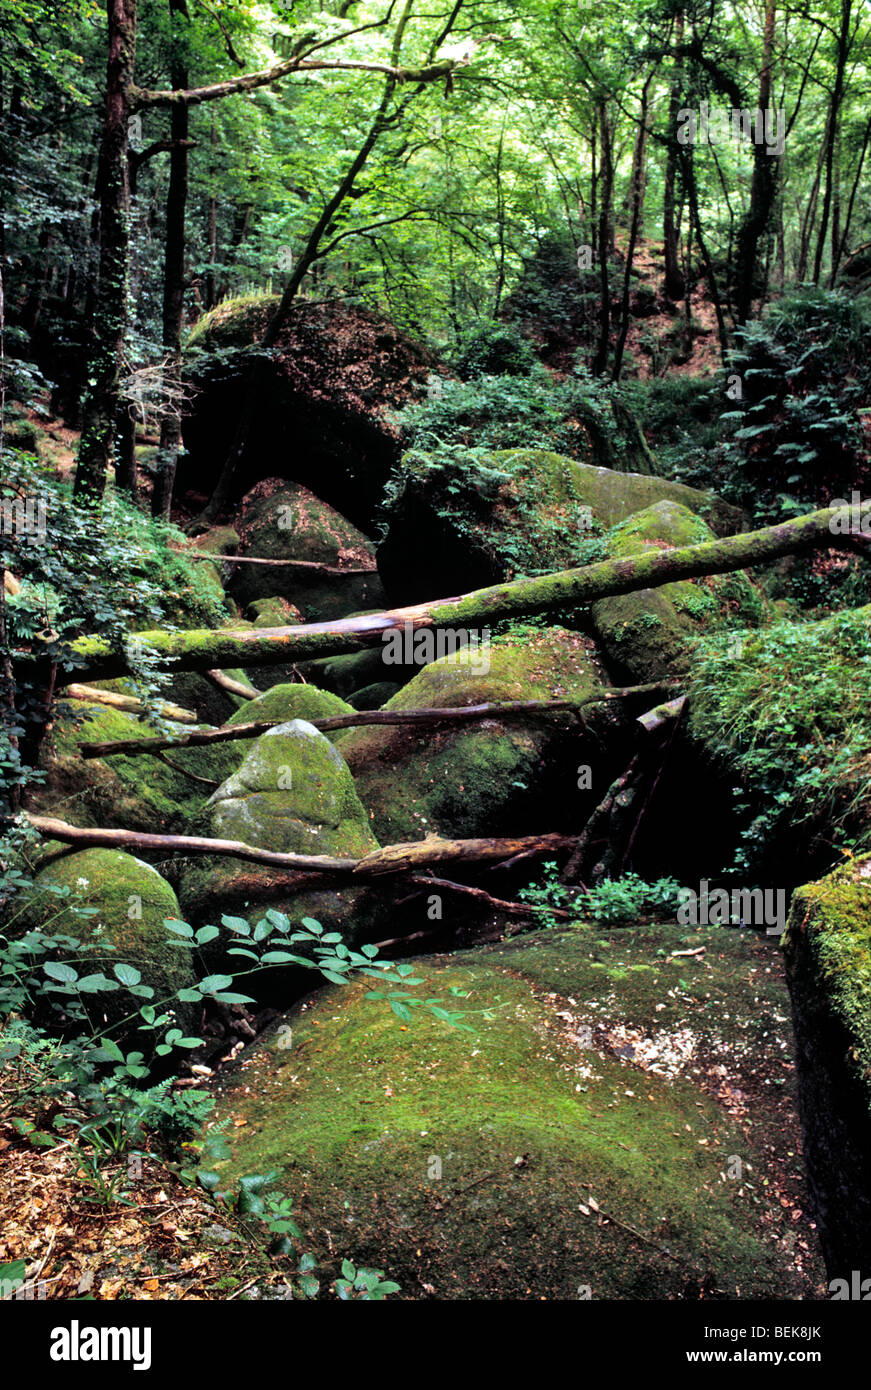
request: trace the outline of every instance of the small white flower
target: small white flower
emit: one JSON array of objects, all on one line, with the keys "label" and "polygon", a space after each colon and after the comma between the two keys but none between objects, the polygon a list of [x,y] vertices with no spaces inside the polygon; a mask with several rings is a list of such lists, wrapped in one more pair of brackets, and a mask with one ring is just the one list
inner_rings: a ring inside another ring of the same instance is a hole
[{"label": "small white flower", "polygon": [[78,877],[76,881],[77,887],[84,888],[89,888],[89,880],[83,877]]}]

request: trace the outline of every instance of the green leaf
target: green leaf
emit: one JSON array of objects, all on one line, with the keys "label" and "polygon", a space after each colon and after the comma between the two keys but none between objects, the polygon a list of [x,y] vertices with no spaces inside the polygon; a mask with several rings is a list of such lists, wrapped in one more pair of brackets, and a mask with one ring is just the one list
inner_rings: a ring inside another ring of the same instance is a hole
[{"label": "green leaf", "polygon": [[139,985],[141,978],[141,972],[133,966],[126,963],[118,963],[113,967],[116,978],[125,986],[134,986]]},{"label": "green leaf", "polygon": [[71,966],[58,962],[47,962],[43,967],[44,973],[51,978],[66,983],[74,983],[78,978],[78,972]]},{"label": "green leaf", "polygon": [[194,938],[194,929],[188,924],[176,919],[165,919],[164,924],[168,930],[181,937],[190,938]]},{"label": "green leaf", "polygon": [[234,981],[233,975],[215,974],[206,977],[199,982],[199,988],[202,993],[209,994],[214,994],[232,985]]}]

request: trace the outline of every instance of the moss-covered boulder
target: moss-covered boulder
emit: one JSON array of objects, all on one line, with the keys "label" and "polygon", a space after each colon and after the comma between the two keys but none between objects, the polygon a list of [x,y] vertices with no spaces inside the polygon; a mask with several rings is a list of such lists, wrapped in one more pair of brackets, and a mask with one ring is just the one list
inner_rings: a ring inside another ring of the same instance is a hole
[{"label": "moss-covered boulder", "polygon": [[[296,719],[272,729],[250,745],[241,766],[215,792],[194,825],[215,838],[239,841],[269,850],[352,859],[361,858],[378,847],[346,763],[327,738],[302,719]],[[183,874],[180,897],[184,911],[199,923],[219,921],[221,913],[234,913],[256,921],[270,906],[296,920],[309,915],[351,938],[359,929],[368,898],[364,889],[346,887],[305,889],[289,874],[224,856],[192,861]]]},{"label": "moss-covered boulder", "polygon": [[216,462],[224,459],[239,418],[254,365],[261,389],[248,437],[248,447],[234,482],[234,498],[244,494],[258,479],[277,475],[306,485],[365,529],[373,523],[388,474],[399,453],[399,430],[393,413],[424,390],[433,359],[382,315],[340,300],[297,302],[267,359],[255,348],[253,354],[245,349],[258,341],[276,302],[275,297],[246,296],[223,303],[204,317],[189,336],[185,370],[197,393],[184,423],[186,453],[180,461],[178,488],[208,495],[216,482]]},{"label": "moss-covered boulder", "polygon": [[[364,996],[371,983],[325,990],[292,1012],[242,1056],[219,1092],[216,1119],[229,1123],[233,1157],[219,1168],[224,1178],[276,1170],[327,1280],[342,1257],[385,1270],[407,1299],[793,1299],[819,1296],[822,1266],[801,1248],[814,1240],[803,1209],[797,1121],[791,1087],[786,994],[776,944],[752,934],[705,928],[688,940],[675,924],[608,933],[599,928],[537,933],[497,947],[415,961],[416,993],[465,1011],[474,1032],[455,1031],[421,1009],[408,1022]],[[669,952],[701,945],[707,954],[674,962]]]},{"label": "moss-covered boulder", "polygon": [[[764,613],[761,593],[744,572],[730,574],[707,576],[600,600],[592,606],[593,622],[605,656],[619,677],[641,683],[683,673],[689,662],[689,639],[721,623],[744,627],[757,625]],[[654,550],[699,544],[713,539],[713,533],[699,515],[674,500],[663,500],[629,517],[611,530],[604,542],[607,558],[622,559]]]},{"label": "moss-covered boulder", "polygon": [[[236,754],[222,751],[222,746],[179,748],[165,754],[169,761],[149,757],[119,754],[100,759],[82,759],[79,748],[90,743],[156,736],[154,729],[132,714],[107,706],[76,701],[68,703],[66,715],[56,720],[40,751],[40,766],[46,773],[46,781],[33,787],[30,807],[42,814],[51,814],[82,827],[103,826],[162,833],[178,833],[208,798],[218,782],[234,767]],[[169,725],[179,736],[190,731],[190,725]]]},{"label": "moss-covered boulder", "polygon": [[402,687],[396,683],[383,681],[370,684],[354,692],[349,699],[349,703],[355,710],[366,711],[381,709],[394,695],[398,694]]},{"label": "moss-covered boulder", "polygon": [[[252,700],[246,702],[227,722],[232,725],[271,721],[286,723],[295,720],[309,721],[354,713],[354,707],[333,694],[309,684],[278,684]],[[222,746],[232,750],[237,763],[251,750],[251,740],[239,740]],[[327,738],[333,743],[341,731],[326,733]]]},{"label": "moss-covered boulder", "polygon": [[300,610],[286,599],[273,595],[268,597],[258,599],[249,604],[245,614],[255,627],[274,627],[298,625],[304,621]]},{"label": "moss-covered boulder", "polygon": [[391,604],[407,604],[477,589],[515,576],[570,568],[597,558],[589,543],[608,528],[664,499],[674,501],[708,520],[718,536],[741,530],[743,514],[712,494],[657,477],[609,470],[542,450],[518,449],[486,454],[454,449],[432,454],[415,451],[405,455],[388,492],[388,530],[377,551],[379,569]]},{"label": "moss-covered boulder", "polygon": [[818,882],[801,887],[793,895],[788,925],[783,940],[796,1040],[800,1108],[804,1133],[804,1154],[820,1237],[830,1279],[846,1279],[849,1286],[853,1269],[868,1275],[868,1258],[871,1247],[871,855],[850,862]]},{"label": "moss-covered boulder", "polygon": [[[581,825],[605,787],[610,754],[600,740],[606,730],[612,731],[619,717],[611,704],[586,710],[589,737],[580,736],[573,714],[532,714],[506,719],[493,718],[459,725],[368,726],[341,733],[336,742],[352,771],[360,797],[369,810],[376,835],[384,844],[421,839],[431,832],[457,838],[524,833]],[[558,628],[517,630],[514,636],[495,640],[488,649],[489,671],[481,669],[482,649],[467,648],[426,665],[384,708],[388,709],[451,708],[494,702],[586,697],[594,687],[607,683],[591,642],[579,634]],[[579,763],[591,766],[590,778],[579,778]]]},{"label": "moss-covered boulder", "polygon": [[[68,935],[94,947],[76,955],[76,967],[80,977],[101,972],[113,979],[113,965],[125,962],[140,971],[142,984],[154,990],[154,1002],[163,1002],[179,990],[195,984],[191,955],[171,944],[172,935],[164,926],[166,919],[180,919],[179,905],[171,887],[152,866],[124,852],[99,848],[65,855],[45,864],[34,878],[33,891],[18,927],[44,930],[53,935]],[[96,1023],[120,1021],[147,1000],[135,1001],[125,990],[81,995],[90,1017]],[[175,1001],[170,1005],[181,1023],[190,1022],[191,1006]],[[50,888],[64,890],[64,897]],[[80,909],[95,909],[88,914]]]},{"label": "moss-covered boulder", "polygon": [[263,480],[244,499],[239,523],[240,554],[270,559],[297,560],[334,569],[365,572],[338,574],[295,567],[239,565],[230,586],[232,594],[243,607],[259,599],[281,597],[294,605],[310,623],[345,616],[358,609],[383,607],[383,594],[376,570],[373,547],[366,537],[343,516],[302,486],[273,478]]}]

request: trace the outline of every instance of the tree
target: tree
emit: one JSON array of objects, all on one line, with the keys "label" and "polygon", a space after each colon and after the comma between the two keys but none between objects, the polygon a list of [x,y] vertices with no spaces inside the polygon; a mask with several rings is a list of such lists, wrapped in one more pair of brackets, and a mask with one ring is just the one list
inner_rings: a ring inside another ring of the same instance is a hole
[{"label": "tree", "polygon": [[[127,308],[126,301],[129,252],[127,130],[131,114],[165,107],[173,111],[270,86],[300,72],[350,71],[385,75],[383,96],[366,141],[316,224],[301,267],[297,265],[284,292],[279,316],[286,314],[321,239],[380,134],[402,116],[411,97],[401,99],[396,112],[389,111],[390,99],[398,83],[413,83],[412,95],[430,83],[447,79],[470,62],[483,38],[472,39],[462,51],[439,58],[439,51],[462,10],[464,0],[455,0],[421,64],[402,66],[401,46],[413,14],[414,0],[406,0],[392,33],[388,60],[320,57],[321,50],[350,35],[325,36],[307,24],[293,43],[290,57],[262,69],[195,88],[145,89],[134,83],[134,66],[137,25],[136,0],[107,0],[108,69],[101,149],[100,265],[95,322],[96,342],[85,399],[83,432],[76,473],[75,490],[78,498],[98,499],[102,494],[114,444]],[[391,3],[386,16],[348,31],[352,35],[371,28],[385,29],[394,10]]]}]

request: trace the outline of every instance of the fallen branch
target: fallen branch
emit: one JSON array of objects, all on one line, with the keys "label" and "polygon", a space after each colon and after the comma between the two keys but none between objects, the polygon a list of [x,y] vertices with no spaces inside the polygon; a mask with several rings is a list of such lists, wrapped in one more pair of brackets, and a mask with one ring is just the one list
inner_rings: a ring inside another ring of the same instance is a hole
[{"label": "fallen branch", "polygon": [[222,690],[248,700],[256,698],[262,693],[252,686],[238,681],[228,676],[222,671],[216,669],[207,671],[203,674],[208,680]]},{"label": "fallen branch", "polygon": [[[164,660],[164,668],[172,671],[229,668],[252,665],[285,664],[364,649],[380,642],[385,633],[404,630],[481,627],[502,619],[579,607],[600,599],[698,577],[735,571],[815,548],[832,549],[845,546],[849,539],[849,507],[831,507],[760,530],[690,546],[657,550],[525,580],[502,583],[467,594],[373,614],[320,623],[270,628],[168,632],[160,630],[134,634],[131,641],[135,651],[139,643]],[[112,678],[128,673],[128,658],[102,637],[82,637],[71,646],[84,665],[77,669],[90,680]],[[59,682],[69,678],[69,673],[58,673]]]},{"label": "fallen branch", "polygon": [[460,895],[471,897],[490,909],[506,915],[525,916],[541,912],[567,920],[576,920],[579,914],[544,905],[524,904],[493,897],[483,889],[439,878],[426,876],[416,876],[410,880],[424,891],[429,888],[439,889]]},{"label": "fallen branch", "polygon": [[[582,700],[520,701],[476,705],[453,708],[422,708],[404,711],[361,711],[306,721],[322,732],[366,725],[392,726],[445,723],[508,718],[524,714],[546,714],[560,712],[575,712],[590,704],[646,694],[678,683],[665,680],[636,686],[620,687],[601,687]],[[174,737],[118,740],[81,745],[81,757],[89,759],[121,753],[155,753],[161,749],[203,745],[257,737],[287,720],[274,720],[227,726]]]},{"label": "fallen branch", "polygon": [[360,860],[271,851],[240,842],[191,836],[156,834],[109,828],[80,828],[51,817],[25,813],[25,822],[48,838],[82,848],[101,847],[168,855],[221,855],[301,872],[349,874],[355,877],[378,877],[417,869],[439,863],[484,862],[535,849],[541,853],[553,853],[574,843],[572,837],[554,833],[516,838],[447,840],[432,836],[420,842],[401,843],[376,850]]},{"label": "fallen branch", "polygon": [[222,554],[176,549],[176,553],[183,554],[186,558],[194,560],[208,560],[214,563],[227,562],[302,569],[312,573],[340,576],[371,574],[377,572],[374,560],[370,566],[356,567],[331,566],[324,563],[294,559],[281,559],[254,557],[235,554]]},{"label": "fallen branch", "polygon": [[[145,706],[138,698],[121,693],[99,689],[78,683],[71,683],[65,687],[64,697],[79,701],[103,705],[140,715],[146,712]],[[170,703],[160,703],[157,708],[161,717],[177,723],[194,724],[199,722],[196,714]]]}]

